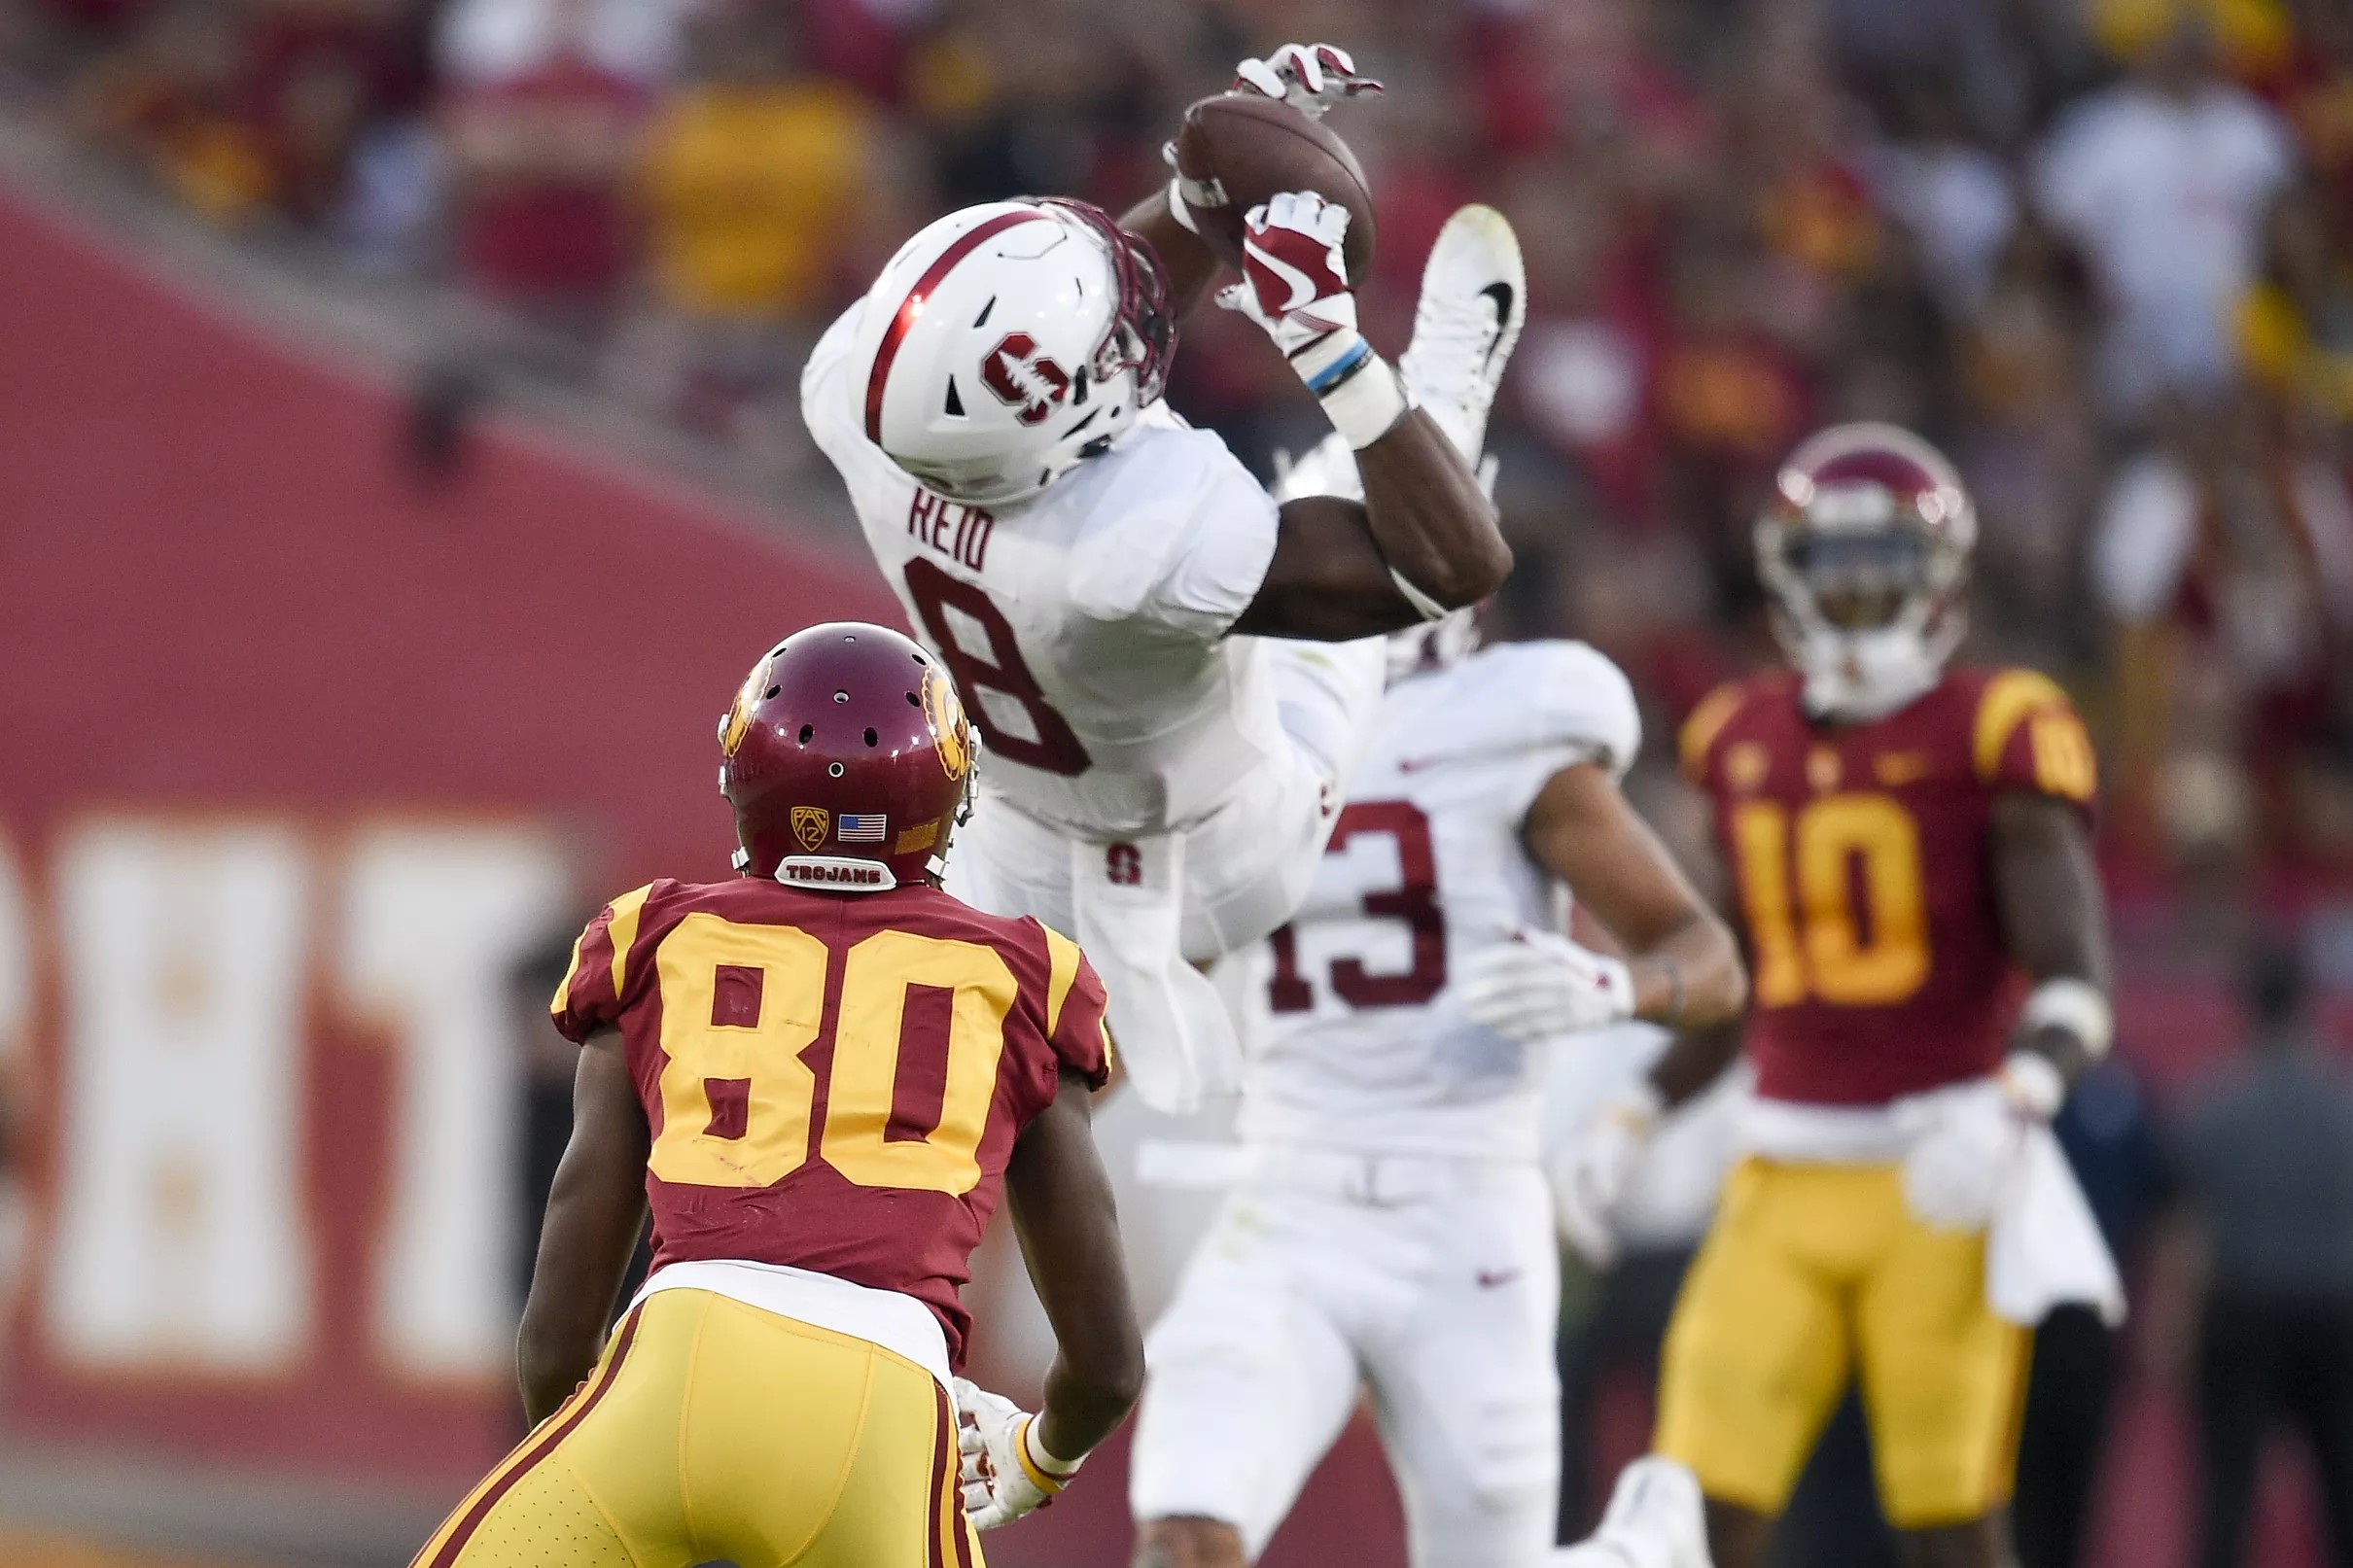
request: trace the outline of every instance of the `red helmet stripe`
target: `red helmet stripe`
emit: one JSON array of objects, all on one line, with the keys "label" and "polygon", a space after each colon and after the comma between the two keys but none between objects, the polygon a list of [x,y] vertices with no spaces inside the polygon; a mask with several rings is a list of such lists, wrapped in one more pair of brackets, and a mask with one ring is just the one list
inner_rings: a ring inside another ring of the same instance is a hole
[{"label": "red helmet stripe", "polygon": [[865,429],[868,439],[879,444],[882,410],[889,372],[902,343],[929,297],[955,265],[985,240],[1015,225],[1035,221],[1049,221],[1044,214],[1034,211],[1002,213],[978,225],[956,239],[919,278],[896,313],[881,341],[869,376],[865,400]]}]

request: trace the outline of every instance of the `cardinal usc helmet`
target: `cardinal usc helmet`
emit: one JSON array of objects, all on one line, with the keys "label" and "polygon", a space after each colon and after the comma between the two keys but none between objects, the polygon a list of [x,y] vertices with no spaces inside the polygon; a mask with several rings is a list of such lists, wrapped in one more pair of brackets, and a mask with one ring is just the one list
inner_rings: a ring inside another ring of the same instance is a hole
[{"label": "cardinal usc helmet", "polygon": [[1771,598],[1775,637],[1805,679],[1807,707],[1820,716],[1865,721],[1898,710],[1934,686],[1965,629],[1964,594],[1977,528],[1975,511],[1953,466],[1924,439],[1892,424],[1857,423],[1827,428],[1800,445],[1778,471],[1774,499],[1754,528],[1760,575]]},{"label": "cardinal usc helmet", "polygon": [[865,297],[852,364],[865,368],[852,389],[865,435],[919,484],[969,505],[1002,505],[1035,496],[1087,456],[1103,449],[1161,395],[1177,335],[1167,275],[1153,251],[1097,208],[1077,201],[1037,198],[981,204],[951,213],[918,231],[889,262]]},{"label": "cardinal usc helmet", "polygon": [[877,891],[937,874],[966,795],[973,760],[971,733],[954,684],[938,662],[909,638],[882,626],[832,621],[794,632],[759,658],[720,722],[720,789],[735,814],[738,872],[832,891]]}]

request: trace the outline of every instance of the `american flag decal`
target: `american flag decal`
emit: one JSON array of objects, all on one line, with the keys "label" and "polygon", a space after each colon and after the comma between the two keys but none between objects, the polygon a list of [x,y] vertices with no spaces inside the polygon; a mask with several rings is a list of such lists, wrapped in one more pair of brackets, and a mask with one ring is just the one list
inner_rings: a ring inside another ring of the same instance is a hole
[{"label": "american flag decal", "polygon": [[844,843],[882,843],[888,835],[888,817],[880,814],[841,814],[837,821],[836,841]]}]

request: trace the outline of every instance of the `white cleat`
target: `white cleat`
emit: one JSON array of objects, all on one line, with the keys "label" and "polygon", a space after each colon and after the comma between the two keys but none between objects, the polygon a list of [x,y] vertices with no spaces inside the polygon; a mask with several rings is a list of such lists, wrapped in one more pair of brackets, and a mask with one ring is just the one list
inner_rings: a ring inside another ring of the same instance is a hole
[{"label": "white cleat", "polygon": [[1474,203],[1458,209],[1444,225],[1425,264],[1412,340],[1398,366],[1411,400],[1425,409],[1473,464],[1481,455],[1488,417],[1527,317],[1527,282],[1521,248],[1507,218],[1492,207]]},{"label": "white cleat", "polygon": [[1587,1542],[1554,1551],[1549,1568],[1710,1568],[1703,1496],[1697,1480],[1684,1465],[1653,1454],[1633,1462],[1622,1472],[1598,1529]]}]

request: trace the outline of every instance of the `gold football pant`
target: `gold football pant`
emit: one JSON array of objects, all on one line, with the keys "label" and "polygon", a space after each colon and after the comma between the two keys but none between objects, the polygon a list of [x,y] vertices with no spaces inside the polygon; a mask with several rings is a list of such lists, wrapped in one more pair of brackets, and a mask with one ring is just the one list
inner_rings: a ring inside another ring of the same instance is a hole
[{"label": "gold football pant", "polygon": [[703,1290],[658,1291],[621,1321],[593,1376],[469,1495],[415,1558],[411,1568],[678,1568],[720,1557],[754,1568],[979,1568],[982,1559],[960,1508],[954,1417],[945,1391],[926,1370],[867,1342],[798,1322]]},{"label": "gold football pant", "polygon": [[1708,1496],[1772,1517],[1783,1511],[1798,1475],[1851,1376],[1859,1378],[1882,1509],[1896,1528],[1914,1531],[1959,1524],[1985,1516],[2008,1501],[2014,1477],[2029,1332],[1998,1318],[1985,1302],[1984,1234],[1932,1229],[1908,1211],[1898,1167],[1780,1164],[1750,1158],[1731,1172],[1714,1224],[1684,1285],[1665,1347],[1657,1448],[1693,1469]]}]

